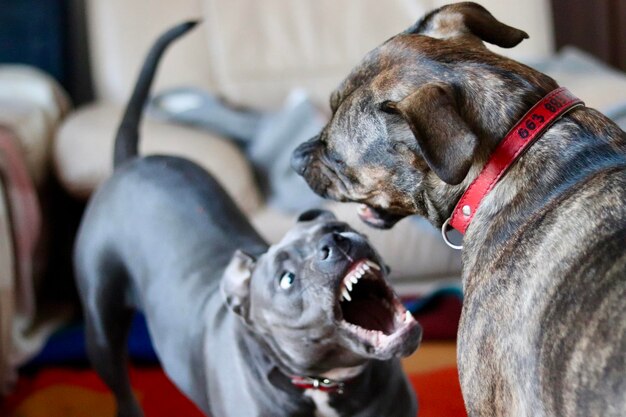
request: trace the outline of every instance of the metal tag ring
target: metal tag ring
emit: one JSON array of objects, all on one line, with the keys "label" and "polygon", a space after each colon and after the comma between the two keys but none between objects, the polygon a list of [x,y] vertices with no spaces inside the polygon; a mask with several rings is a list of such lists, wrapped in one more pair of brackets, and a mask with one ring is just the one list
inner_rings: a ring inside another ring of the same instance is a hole
[{"label": "metal tag ring", "polygon": [[447,245],[453,249],[458,250],[462,250],[464,246],[460,245],[456,245],[451,242],[450,241],[447,236],[448,227],[450,222],[451,218],[448,218],[444,223],[442,226],[441,231],[442,236],[444,241]]}]

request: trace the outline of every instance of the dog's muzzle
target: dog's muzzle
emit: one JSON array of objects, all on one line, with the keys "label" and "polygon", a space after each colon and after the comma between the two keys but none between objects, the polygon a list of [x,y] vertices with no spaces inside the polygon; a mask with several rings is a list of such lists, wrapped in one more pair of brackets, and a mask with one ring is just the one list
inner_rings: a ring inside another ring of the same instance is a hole
[{"label": "dog's muzzle", "polygon": [[317,149],[319,145],[319,136],[315,136],[297,147],[292,154],[290,162],[292,167],[299,175],[304,176],[307,170],[313,159],[313,154]]},{"label": "dog's muzzle", "polygon": [[318,135],[297,147],[292,154],[291,159],[291,167],[301,176],[302,176],[312,190],[321,197],[328,198],[334,198],[328,192],[332,185],[332,182],[328,175],[324,172],[325,170],[319,158],[320,146],[321,143]]}]

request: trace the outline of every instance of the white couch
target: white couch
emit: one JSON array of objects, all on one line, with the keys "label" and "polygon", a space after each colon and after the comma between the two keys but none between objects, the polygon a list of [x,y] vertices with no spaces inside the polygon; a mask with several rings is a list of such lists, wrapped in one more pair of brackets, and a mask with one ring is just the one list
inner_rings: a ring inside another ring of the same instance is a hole
[{"label": "white couch", "polygon": [[[223,95],[231,101],[264,109],[277,109],[292,89],[298,87],[306,89],[320,108],[327,110],[329,93],[367,51],[409,26],[427,11],[444,3],[438,0],[180,0],[176,2],[148,0],[87,0],[90,51],[97,101],[70,114],[57,136],[54,147],[54,159],[57,174],[67,189],[77,198],[87,198],[94,188],[110,174],[113,136],[124,104],[130,92],[146,52],[154,40],[166,28],[187,18],[203,18],[203,24],[191,34],[171,47],[164,57],[154,91],[182,85],[199,87]],[[283,214],[265,205],[255,184],[249,163],[230,141],[186,128],[145,120],[141,145],[143,154],[161,152],[186,156],[202,165],[216,176],[263,234],[271,241],[276,241],[294,221],[293,216]],[[405,220],[392,230],[383,232],[367,228],[358,220],[353,205],[329,203],[329,207],[341,217],[368,234],[392,268],[394,278],[410,282],[423,282],[446,278],[459,279],[461,264],[460,255],[443,245],[438,232],[424,222]],[[551,18],[548,2],[544,0],[513,1],[488,0],[482,1],[499,19],[528,31],[531,37],[518,48],[505,52],[521,59],[544,57],[552,52]]]}]

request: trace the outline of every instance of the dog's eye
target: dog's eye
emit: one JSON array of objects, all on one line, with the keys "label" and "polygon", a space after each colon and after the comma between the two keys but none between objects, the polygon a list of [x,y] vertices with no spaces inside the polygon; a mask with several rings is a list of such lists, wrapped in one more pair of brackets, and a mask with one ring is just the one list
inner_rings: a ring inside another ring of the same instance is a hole
[{"label": "dog's eye", "polygon": [[389,114],[398,114],[398,111],[395,102],[388,100],[386,100],[381,103],[380,102],[379,109],[383,112]]},{"label": "dog's eye", "polygon": [[340,157],[338,156],[332,156],[331,159],[335,164],[340,165],[345,165],[345,161]]},{"label": "dog's eye", "polygon": [[339,166],[345,166],[345,162],[342,156],[335,152],[330,150],[327,151],[327,156],[330,161],[335,164]]},{"label": "dog's eye", "polygon": [[289,271],[284,271],[280,278],[279,283],[280,288],[285,290],[290,288],[293,284],[295,280],[295,274]]}]

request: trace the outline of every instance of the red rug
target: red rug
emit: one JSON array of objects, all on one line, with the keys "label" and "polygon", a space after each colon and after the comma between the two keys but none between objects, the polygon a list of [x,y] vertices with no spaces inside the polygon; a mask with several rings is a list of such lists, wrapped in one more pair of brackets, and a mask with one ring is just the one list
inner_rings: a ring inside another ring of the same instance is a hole
[{"label": "red rug", "polygon": [[[5,399],[0,407],[0,415],[7,417],[113,417],[115,408],[113,396],[93,371],[87,370],[70,370],[62,368],[44,369],[32,378],[22,377],[12,395]],[[172,385],[159,368],[132,368],[131,373],[131,380],[147,417],[202,417],[202,413]],[[411,382],[419,394],[420,413],[418,417],[466,417],[455,368],[448,368],[410,376]]]}]

